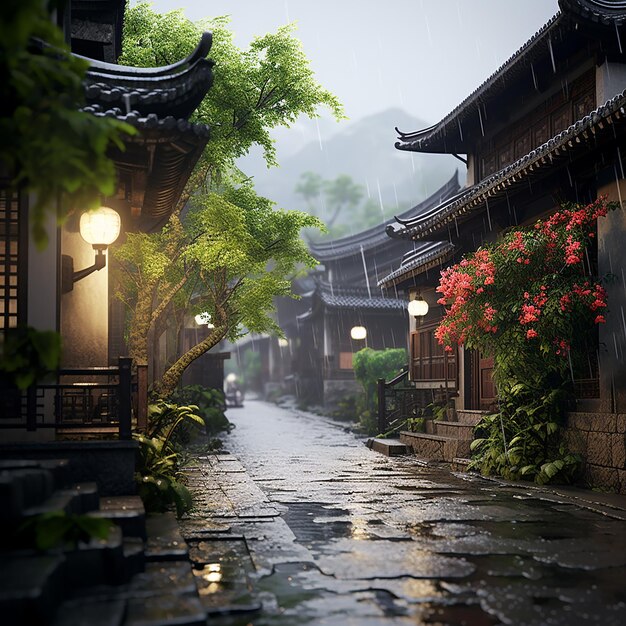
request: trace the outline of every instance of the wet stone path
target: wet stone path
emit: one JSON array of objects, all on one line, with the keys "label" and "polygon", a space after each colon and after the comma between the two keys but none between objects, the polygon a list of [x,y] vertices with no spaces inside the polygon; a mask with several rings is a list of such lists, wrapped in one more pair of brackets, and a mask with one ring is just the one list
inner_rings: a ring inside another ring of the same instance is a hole
[{"label": "wet stone path", "polygon": [[284,409],[266,403],[247,401],[244,408],[229,410],[228,418],[237,426],[225,439],[225,453],[200,457],[188,475],[199,505],[190,517],[182,522],[201,596],[212,623],[226,626],[303,625],[372,626],[434,624],[489,626],[496,624],[570,626],[596,624],[607,626],[626,624],[626,499],[571,490],[513,486],[467,474],[455,474],[442,467],[426,465],[412,456],[387,458],[368,449],[362,440],[331,420]]}]

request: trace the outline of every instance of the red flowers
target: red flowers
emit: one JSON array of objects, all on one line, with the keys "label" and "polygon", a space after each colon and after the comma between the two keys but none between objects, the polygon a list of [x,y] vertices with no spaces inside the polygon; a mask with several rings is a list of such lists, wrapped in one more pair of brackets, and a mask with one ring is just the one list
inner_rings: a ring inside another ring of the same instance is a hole
[{"label": "red flowers", "polygon": [[499,242],[483,247],[457,264],[443,271],[437,291],[441,296],[438,302],[446,307],[446,313],[435,334],[440,344],[451,350],[454,343],[464,344],[494,355],[500,345],[510,351],[531,349],[526,342],[534,340],[532,350],[541,349],[541,354],[561,359],[569,354],[572,339],[592,326],[606,322],[607,293],[598,282],[584,278],[586,249],[595,232],[596,220],[607,213],[609,207],[604,197],[587,206],[567,205],[544,220],[537,221],[532,228],[516,228],[504,234]]}]

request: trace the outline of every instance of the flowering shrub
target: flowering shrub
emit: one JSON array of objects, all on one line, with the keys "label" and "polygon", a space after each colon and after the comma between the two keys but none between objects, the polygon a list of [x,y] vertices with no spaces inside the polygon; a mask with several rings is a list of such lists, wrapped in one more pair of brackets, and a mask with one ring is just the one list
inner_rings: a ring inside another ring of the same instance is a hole
[{"label": "flowering shrub", "polygon": [[[501,468],[497,463],[496,472],[511,477],[530,474],[540,483],[559,475],[547,476],[541,461],[520,466],[510,460],[510,440],[518,437],[519,429],[529,424],[556,424],[545,430],[540,453],[547,457],[558,441],[557,416],[563,413],[563,395],[552,392],[570,388],[577,360],[592,327],[605,322],[607,307],[606,292],[599,281],[592,278],[587,248],[595,236],[597,219],[616,206],[603,197],[586,206],[567,204],[547,219],[537,221],[534,226],[510,229],[496,244],[485,246],[442,273],[438,292],[442,295],[438,302],[446,306],[446,313],[436,332],[437,340],[450,352],[455,342],[494,357],[494,378],[498,389],[501,419],[495,428],[501,432],[499,444],[504,454]],[[515,418],[518,422],[522,408],[526,419],[506,437],[507,428]],[[475,446],[480,453],[480,443]]]}]

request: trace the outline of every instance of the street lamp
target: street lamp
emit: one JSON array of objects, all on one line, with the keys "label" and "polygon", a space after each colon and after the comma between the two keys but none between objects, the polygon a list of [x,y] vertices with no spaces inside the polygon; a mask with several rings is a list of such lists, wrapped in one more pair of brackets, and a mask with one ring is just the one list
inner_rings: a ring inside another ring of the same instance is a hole
[{"label": "street lamp", "polygon": [[351,328],[350,335],[353,340],[364,340],[367,335],[367,331],[365,327],[360,325],[358,325]]},{"label": "street lamp", "polygon": [[93,265],[78,271],[74,271],[73,258],[68,255],[62,255],[62,292],[67,293],[73,290],[73,284],[94,272],[103,269],[106,265],[106,258],[105,251],[119,236],[121,225],[120,215],[114,210],[106,206],[102,206],[96,210],[84,212],[80,217],[79,226],[81,237],[95,249],[95,260]]},{"label": "street lamp", "polygon": [[428,313],[429,308],[428,304],[419,294],[415,299],[411,300],[408,305],[408,310],[409,314],[413,316],[421,322],[422,318]]},{"label": "street lamp", "polygon": [[207,312],[203,312],[196,315],[194,319],[197,325],[200,326],[206,325],[208,329],[212,329],[216,327],[211,322],[211,314]]}]

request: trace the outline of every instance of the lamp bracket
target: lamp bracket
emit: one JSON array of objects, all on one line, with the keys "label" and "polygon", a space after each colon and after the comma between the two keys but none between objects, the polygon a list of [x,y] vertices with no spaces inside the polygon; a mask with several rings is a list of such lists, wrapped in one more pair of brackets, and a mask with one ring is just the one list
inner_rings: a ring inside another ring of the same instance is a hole
[{"label": "lamp bracket", "polygon": [[94,272],[103,269],[106,265],[106,256],[104,253],[105,246],[94,246],[96,251],[94,264],[88,267],[78,271],[74,271],[73,258],[68,255],[62,255],[61,260],[61,275],[62,293],[68,293],[72,291],[74,283],[84,278]]}]

